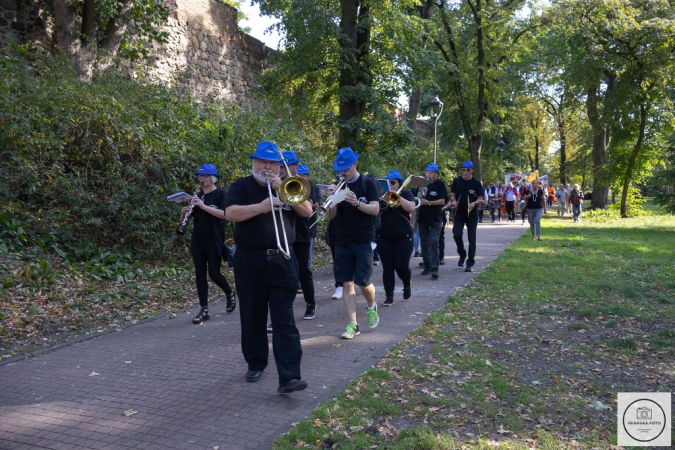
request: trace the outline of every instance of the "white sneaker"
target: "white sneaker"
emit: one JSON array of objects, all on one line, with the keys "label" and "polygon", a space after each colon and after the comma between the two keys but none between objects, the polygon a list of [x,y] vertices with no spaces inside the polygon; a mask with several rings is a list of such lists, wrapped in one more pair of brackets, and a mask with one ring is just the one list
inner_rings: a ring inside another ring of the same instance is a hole
[{"label": "white sneaker", "polygon": [[335,293],[333,294],[331,298],[334,299],[342,299],[343,297],[343,288],[342,286],[338,286],[336,289]]}]

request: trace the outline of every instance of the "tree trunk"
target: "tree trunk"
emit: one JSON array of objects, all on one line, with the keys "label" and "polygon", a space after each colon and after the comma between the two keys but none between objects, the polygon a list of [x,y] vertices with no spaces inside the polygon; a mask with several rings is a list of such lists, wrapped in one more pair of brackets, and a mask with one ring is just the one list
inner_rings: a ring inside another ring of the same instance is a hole
[{"label": "tree trunk", "polygon": [[[407,125],[413,132],[415,129],[416,121],[419,113],[422,94],[420,89],[415,89],[410,96],[408,113],[407,116]],[[431,0],[425,0],[418,8],[420,18],[424,21],[425,34],[422,37],[420,46],[422,49],[426,49],[428,40],[428,32],[427,21],[430,17],[431,7],[435,1]]]},{"label": "tree trunk", "polygon": [[82,18],[81,33],[80,37],[85,46],[96,44],[97,40],[97,24],[95,8],[95,0],[84,0],[82,12]]},{"label": "tree trunk", "polygon": [[482,140],[483,136],[479,134],[480,135],[476,135],[469,139],[471,159],[474,165],[474,177],[479,180],[482,180],[482,167],[480,158],[482,146]]},{"label": "tree trunk", "polygon": [[591,202],[591,209],[601,209],[606,207],[609,187],[603,184],[602,178],[603,178],[608,138],[607,126],[600,123],[600,117],[598,109],[598,100],[597,96],[599,79],[594,86],[589,87],[587,94],[587,115],[590,123],[593,129],[593,145],[592,150],[593,172],[593,194]]},{"label": "tree trunk", "polygon": [[119,2],[117,20],[111,18],[106,26],[104,35],[99,44],[100,48],[104,50],[108,55],[112,55],[116,54],[118,50],[125,32],[126,32],[131,15],[132,10],[134,6],[134,0],[124,0]]},{"label": "tree trunk", "polygon": [[535,136],[535,169],[533,170],[539,170],[539,140],[538,136]]},{"label": "tree trunk", "polygon": [[79,54],[81,47],[81,42],[79,38],[78,19],[74,0],[53,0],[54,22],[54,27],[55,31],[54,36],[56,44],[60,47],[67,57],[74,63],[74,67],[78,68],[76,64],[79,60]]},{"label": "tree trunk", "polygon": [[640,106],[640,125],[638,138],[634,146],[633,151],[629,159],[628,165],[623,185],[620,209],[621,218],[627,218],[626,204],[629,185],[632,179],[632,175],[637,158],[641,149],[644,138],[644,134],[646,123],[647,110],[645,105],[643,102]]},{"label": "tree trunk", "polygon": [[338,142],[339,147],[351,146],[359,150],[361,146],[360,140],[361,120],[364,113],[372,84],[372,77],[368,60],[370,45],[370,7],[357,0],[341,0],[341,20],[340,24],[341,34],[339,41],[341,49],[341,64],[339,81],[340,103],[339,107],[340,127]]},{"label": "tree trunk", "polygon": [[562,124],[562,120],[560,120],[558,126],[559,131],[560,147],[560,183],[565,184],[567,183],[566,174],[566,133],[563,125]]}]

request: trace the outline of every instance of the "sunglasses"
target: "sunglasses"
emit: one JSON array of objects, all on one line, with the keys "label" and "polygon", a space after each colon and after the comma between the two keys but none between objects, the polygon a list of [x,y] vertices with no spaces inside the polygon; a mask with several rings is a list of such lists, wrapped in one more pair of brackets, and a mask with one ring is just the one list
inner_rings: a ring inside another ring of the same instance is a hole
[{"label": "sunglasses", "polygon": [[398,183],[398,180],[391,179],[393,180],[389,180],[389,184],[394,184]]},{"label": "sunglasses", "polygon": [[473,169],[467,168],[462,168],[463,173],[464,172],[470,171]]}]

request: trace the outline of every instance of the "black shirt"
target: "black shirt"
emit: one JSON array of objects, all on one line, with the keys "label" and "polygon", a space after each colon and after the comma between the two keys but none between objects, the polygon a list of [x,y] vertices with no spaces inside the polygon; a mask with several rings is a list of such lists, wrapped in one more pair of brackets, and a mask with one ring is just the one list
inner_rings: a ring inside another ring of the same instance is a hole
[{"label": "black shirt", "polygon": [[[337,206],[337,220],[336,245],[341,245],[345,246],[369,243],[375,241],[375,216],[367,214],[357,208],[346,201],[342,201]],[[373,178],[361,173],[355,181],[345,183],[362,203],[368,203],[372,201],[379,201],[379,183]]]},{"label": "black shirt", "polygon": [[[316,226],[310,228],[310,226],[316,219],[315,215],[311,219],[298,216],[296,219],[296,227],[295,231],[296,235],[295,243],[309,243],[312,238],[316,237]],[[308,199],[318,203],[320,200],[320,190],[311,180],[307,180],[309,183],[312,190]]]},{"label": "black shirt", "polygon": [[541,199],[547,196],[541,188],[535,194],[533,190],[529,192],[530,196],[527,202],[527,209],[541,209],[543,208]]},{"label": "black shirt", "polygon": [[[234,239],[237,245],[256,250],[273,249],[277,248],[273,217],[279,229],[281,241],[283,246],[283,236],[278,211],[263,214],[259,214],[245,221],[235,223],[234,234]],[[225,203],[226,208],[233,205],[248,205],[257,204],[264,200],[269,202],[269,195],[267,186],[261,186],[251,175],[237,180],[230,186]],[[295,240],[295,231],[296,213],[289,205],[282,205],[286,235],[290,246]]]},{"label": "black shirt", "polygon": [[[443,222],[443,214],[442,209],[443,205],[438,206],[420,206],[418,216],[418,223],[430,224],[436,222]],[[448,198],[447,188],[445,184],[442,180],[438,179],[427,186],[427,191],[424,199],[431,201],[440,200],[438,199],[444,200]]]},{"label": "black shirt", "polygon": [[[410,214],[404,210],[402,206],[393,209],[389,207],[383,208],[381,215],[381,227],[378,233],[381,236],[393,238],[404,236],[412,232],[412,228],[410,222]],[[405,190],[401,192],[400,197],[412,202],[414,199],[413,195],[410,190]]]},{"label": "black shirt", "polygon": [[451,189],[451,192],[455,194],[455,200],[458,202],[455,214],[465,218],[477,218],[478,214],[478,208],[474,207],[469,214],[468,212],[469,204],[475,202],[478,198],[478,196],[483,196],[483,189],[482,184],[480,181],[473,177],[469,180],[464,180],[461,176],[454,179]]},{"label": "black shirt", "polygon": [[[210,255],[222,255],[223,246],[225,234],[225,220],[219,219],[198,207],[193,207],[191,215],[194,219],[194,224],[191,241],[191,247],[195,249],[199,249]],[[225,210],[225,202],[226,192],[220,189],[216,189],[208,194],[199,195],[205,205],[221,210]]]}]

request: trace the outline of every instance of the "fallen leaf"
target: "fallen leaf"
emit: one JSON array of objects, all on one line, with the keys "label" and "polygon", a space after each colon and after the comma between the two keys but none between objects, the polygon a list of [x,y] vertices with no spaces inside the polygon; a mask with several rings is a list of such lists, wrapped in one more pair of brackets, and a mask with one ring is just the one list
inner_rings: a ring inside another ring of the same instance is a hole
[{"label": "fallen leaf", "polygon": [[129,409],[124,411],[124,415],[128,417],[134,415],[138,413],[139,412],[131,409]]},{"label": "fallen leaf", "polygon": [[93,372],[88,375],[90,376],[99,376],[99,374],[94,371]]}]

